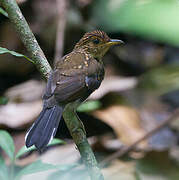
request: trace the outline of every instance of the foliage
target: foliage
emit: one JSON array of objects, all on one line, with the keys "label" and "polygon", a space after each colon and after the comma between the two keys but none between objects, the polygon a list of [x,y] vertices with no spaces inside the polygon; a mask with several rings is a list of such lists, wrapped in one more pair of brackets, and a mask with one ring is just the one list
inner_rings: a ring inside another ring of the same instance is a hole
[{"label": "foliage", "polygon": [[77,110],[79,112],[90,112],[100,108],[101,107],[101,103],[100,102],[96,100],[97,101],[93,100],[94,101],[90,100],[92,101],[87,101],[80,105]]},{"label": "foliage", "polygon": [[23,57],[29,61],[33,63],[33,61],[31,59],[24,55],[13,51],[11,51],[5,48],[0,47],[0,54],[3,54],[8,53],[14,56],[19,57]]},{"label": "foliage", "polygon": [[[8,156],[10,159],[11,164],[9,166],[5,164],[3,157],[0,154],[0,179],[3,180],[13,179],[18,180],[24,175],[35,173],[52,169],[57,169],[63,171],[69,168],[75,167],[76,165],[77,164],[63,165],[54,165],[46,163],[41,162],[43,161],[38,160],[30,164],[25,167],[19,167],[20,171],[19,169],[18,172],[14,172],[14,170],[17,166],[15,164],[16,160],[23,156],[24,155],[28,152],[32,151],[36,149],[34,146],[32,148],[28,148],[28,150],[24,145],[15,155],[15,150],[14,143],[12,138],[8,132],[3,130],[0,130],[0,146]],[[63,141],[59,139],[53,139],[51,143],[47,146],[50,146],[60,144],[64,144],[64,141]]]},{"label": "foliage", "polygon": [[0,6],[0,13],[7,17],[8,17],[8,15],[6,11],[4,11]]},{"label": "foliage", "polygon": [[3,96],[0,96],[0,105],[4,105],[8,103],[8,98]]},{"label": "foliage", "polygon": [[1,130],[0,133],[0,146],[6,153],[9,157],[11,161],[12,162],[14,158],[14,151],[15,153],[14,143],[12,137],[5,131]]}]

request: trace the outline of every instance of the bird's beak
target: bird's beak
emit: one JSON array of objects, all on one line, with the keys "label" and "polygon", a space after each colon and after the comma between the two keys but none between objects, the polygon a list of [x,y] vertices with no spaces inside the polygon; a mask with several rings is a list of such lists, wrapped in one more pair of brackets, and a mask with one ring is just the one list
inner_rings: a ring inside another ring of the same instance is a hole
[{"label": "bird's beak", "polygon": [[121,40],[115,39],[109,39],[111,40],[107,43],[109,46],[116,45],[123,44],[125,43]]}]

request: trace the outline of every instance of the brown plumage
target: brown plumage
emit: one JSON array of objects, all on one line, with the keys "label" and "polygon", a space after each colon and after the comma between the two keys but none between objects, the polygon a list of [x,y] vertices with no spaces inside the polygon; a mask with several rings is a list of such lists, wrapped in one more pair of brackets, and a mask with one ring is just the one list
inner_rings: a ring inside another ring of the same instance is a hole
[{"label": "brown plumage", "polygon": [[99,87],[104,77],[104,66],[102,60],[102,58],[111,46],[116,44],[120,44],[123,42],[120,40],[113,40],[109,38],[105,32],[98,30],[86,33],[75,46],[72,52],[66,55],[55,64],[55,67],[50,76],[48,81],[45,93],[43,99],[44,104],[43,109],[38,118],[34,123],[28,132],[26,136],[26,146],[29,147],[35,145],[39,149],[43,149],[55,135],[63,112],[64,107],[70,102],[80,103],[84,101],[91,93]]}]

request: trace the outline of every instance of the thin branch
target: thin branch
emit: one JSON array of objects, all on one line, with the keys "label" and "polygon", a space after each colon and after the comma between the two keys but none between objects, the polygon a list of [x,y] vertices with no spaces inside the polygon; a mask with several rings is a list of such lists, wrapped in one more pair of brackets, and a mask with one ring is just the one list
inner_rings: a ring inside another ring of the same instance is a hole
[{"label": "thin branch", "polygon": [[46,58],[37,41],[35,37],[29,27],[23,15],[22,14],[20,9],[17,4],[15,0],[0,0],[0,2],[8,14],[8,16],[14,27],[17,32],[18,32],[19,36],[27,49],[27,50],[31,56],[31,58],[39,71],[40,71],[43,76],[47,79],[49,74],[51,70],[51,68]]},{"label": "thin branch", "polygon": [[82,123],[78,117],[75,112],[76,108],[76,104],[75,103],[71,103],[67,105],[66,106],[63,115],[65,121],[70,132],[70,133],[74,140],[76,144],[81,155],[82,159],[88,170],[91,180],[102,180],[104,179],[102,174],[101,173],[94,155],[92,149],[91,149],[86,137],[86,135],[83,124]]},{"label": "thin branch", "polygon": [[57,17],[58,15],[57,20],[58,18],[57,24],[56,41],[55,58],[55,62],[61,58],[63,53],[64,45],[64,38],[66,22],[67,10],[68,0],[56,0],[57,6]]},{"label": "thin branch", "polygon": [[146,133],[143,137],[140,138],[131,145],[123,148],[123,149],[116,152],[106,158],[100,163],[100,167],[103,167],[109,162],[124,155],[133,149],[140,143],[144,140],[150,137],[163,128],[171,122],[171,121],[176,120],[177,117],[179,117],[179,109],[175,110],[175,111],[172,116],[160,124],[155,128],[154,128],[150,131]]}]

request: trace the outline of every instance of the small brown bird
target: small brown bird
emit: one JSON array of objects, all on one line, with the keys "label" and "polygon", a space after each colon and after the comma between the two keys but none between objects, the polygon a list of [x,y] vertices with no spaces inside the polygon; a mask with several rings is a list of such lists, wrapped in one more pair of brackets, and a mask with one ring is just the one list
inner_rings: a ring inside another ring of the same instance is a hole
[{"label": "small brown bird", "polygon": [[47,146],[51,139],[55,136],[64,108],[68,103],[73,102],[79,102],[79,104],[85,100],[92,92],[98,89],[104,77],[104,66],[102,60],[102,58],[108,50],[112,45],[117,45],[123,43],[123,41],[115,39],[110,39],[105,32],[98,30],[94,30],[96,31],[86,33],[75,46],[72,52],[66,55],[55,64],[55,67],[50,76],[48,80],[45,93],[43,96],[43,109],[38,118],[33,124],[27,133],[26,138],[26,146],[29,147],[35,145],[37,149],[41,150]]}]

